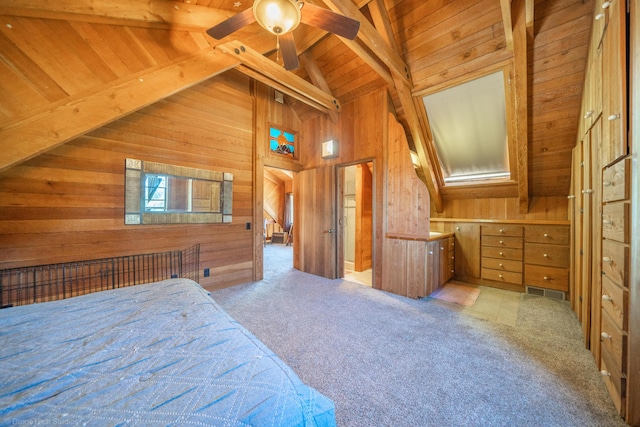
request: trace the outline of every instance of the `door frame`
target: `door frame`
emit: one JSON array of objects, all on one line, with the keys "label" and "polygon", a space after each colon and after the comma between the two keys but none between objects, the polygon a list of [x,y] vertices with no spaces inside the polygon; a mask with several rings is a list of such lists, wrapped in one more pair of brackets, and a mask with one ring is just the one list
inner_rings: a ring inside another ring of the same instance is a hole
[{"label": "door frame", "polygon": [[371,237],[372,255],[372,286],[375,281],[373,277],[375,273],[376,253],[376,220],[377,216],[376,201],[377,188],[376,171],[376,159],[372,157],[358,160],[342,163],[336,165],[336,197],[336,211],[335,215],[336,219],[337,238],[336,245],[336,270],[337,278],[344,278],[344,225],[342,219],[344,215],[344,172],[346,167],[363,164],[372,163],[373,167],[372,174],[372,224]]}]

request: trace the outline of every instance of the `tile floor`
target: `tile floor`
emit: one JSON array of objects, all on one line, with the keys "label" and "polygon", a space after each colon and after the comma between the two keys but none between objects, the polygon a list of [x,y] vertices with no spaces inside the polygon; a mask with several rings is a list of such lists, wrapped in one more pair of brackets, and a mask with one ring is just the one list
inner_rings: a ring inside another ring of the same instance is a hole
[{"label": "tile floor", "polygon": [[477,300],[474,305],[469,307],[434,299],[431,299],[432,302],[472,316],[512,326],[516,325],[521,297],[523,294],[516,292],[478,285],[465,284],[465,285],[480,288],[480,293]]},{"label": "tile floor", "polygon": [[372,287],[372,270],[370,269],[362,272],[357,272],[345,270],[344,280],[350,281]]}]

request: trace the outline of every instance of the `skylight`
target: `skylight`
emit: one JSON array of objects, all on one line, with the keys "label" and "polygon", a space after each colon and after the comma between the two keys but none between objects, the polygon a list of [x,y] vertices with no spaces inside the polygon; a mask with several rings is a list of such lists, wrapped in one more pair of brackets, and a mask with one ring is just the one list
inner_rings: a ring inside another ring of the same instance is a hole
[{"label": "skylight", "polygon": [[493,179],[507,179],[510,175],[509,167],[504,84],[503,72],[501,71],[422,97],[431,128],[435,146],[445,183],[449,183]]}]

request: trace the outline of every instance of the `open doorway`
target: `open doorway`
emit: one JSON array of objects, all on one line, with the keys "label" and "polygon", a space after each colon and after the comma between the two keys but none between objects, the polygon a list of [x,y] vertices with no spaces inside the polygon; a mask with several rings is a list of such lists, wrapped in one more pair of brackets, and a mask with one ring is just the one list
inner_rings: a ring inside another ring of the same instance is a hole
[{"label": "open doorway", "polygon": [[293,266],[293,234],[294,230],[293,221],[293,186],[294,172],[292,171],[264,166],[263,195],[263,241],[264,247],[263,256],[264,278],[267,279],[283,269],[290,270]]},{"label": "open doorway", "polygon": [[344,279],[350,281],[372,286],[373,240],[373,162],[365,162],[344,167],[342,190],[342,213],[340,221],[342,226],[343,258]]}]

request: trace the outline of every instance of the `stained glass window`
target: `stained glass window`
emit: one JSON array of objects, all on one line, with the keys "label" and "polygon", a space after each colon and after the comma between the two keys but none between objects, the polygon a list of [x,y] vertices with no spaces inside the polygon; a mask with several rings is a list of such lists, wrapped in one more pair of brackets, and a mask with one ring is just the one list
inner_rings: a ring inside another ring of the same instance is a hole
[{"label": "stained glass window", "polygon": [[275,127],[270,125],[269,142],[269,146],[271,151],[275,153],[295,158],[296,157],[295,146],[296,143],[295,138],[295,134]]}]

